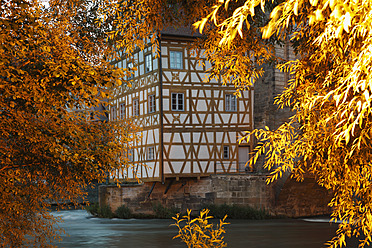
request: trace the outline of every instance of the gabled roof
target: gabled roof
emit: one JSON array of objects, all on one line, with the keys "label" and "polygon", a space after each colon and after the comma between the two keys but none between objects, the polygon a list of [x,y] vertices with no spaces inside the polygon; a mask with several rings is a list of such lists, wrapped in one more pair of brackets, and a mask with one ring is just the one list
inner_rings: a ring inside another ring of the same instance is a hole
[{"label": "gabled roof", "polygon": [[194,38],[198,38],[203,37],[199,32],[195,30],[191,27],[172,27],[174,26],[165,28],[161,31],[160,32],[162,36],[175,37]]}]

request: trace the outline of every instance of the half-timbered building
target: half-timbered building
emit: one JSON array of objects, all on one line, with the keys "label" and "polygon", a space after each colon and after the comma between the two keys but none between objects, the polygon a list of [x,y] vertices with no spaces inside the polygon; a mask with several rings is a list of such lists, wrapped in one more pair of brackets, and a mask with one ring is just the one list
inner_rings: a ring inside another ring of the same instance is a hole
[{"label": "half-timbered building", "polygon": [[214,174],[244,173],[251,144],[245,143],[239,144],[237,140],[243,135],[245,131],[253,129],[253,90],[243,91],[240,97],[236,97],[234,88],[231,84],[224,85],[219,81],[213,80],[205,81],[206,71],[210,65],[208,61],[198,56],[195,51],[188,48],[194,38],[188,30],[178,29],[171,29],[162,32],[159,36],[160,53],[157,57],[150,47],[136,53],[131,57],[124,57],[120,60],[115,62],[117,67],[130,68],[136,68],[130,77],[132,88],[124,86],[111,102],[110,120],[115,120],[127,118],[136,118],[137,123],[142,129],[142,134],[138,142],[134,144],[128,155],[135,166],[127,170],[126,177],[130,179],[136,176],[144,181],[163,181],[167,178],[196,177],[202,177]]}]

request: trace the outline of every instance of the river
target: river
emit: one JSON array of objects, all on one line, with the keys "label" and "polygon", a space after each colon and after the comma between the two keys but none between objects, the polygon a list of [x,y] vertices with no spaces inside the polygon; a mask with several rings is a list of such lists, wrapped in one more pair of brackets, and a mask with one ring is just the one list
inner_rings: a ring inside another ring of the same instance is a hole
[{"label": "river", "polygon": [[[58,225],[66,230],[67,235],[63,235],[62,242],[55,244],[59,247],[72,247],[76,248],[81,247],[98,248],[138,248],[187,248],[178,238],[174,240],[171,238],[177,234],[177,228],[169,225],[175,222],[171,220],[157,219],[105,219],[93,218],[84,210],[67,210],[52,213],[62,218],[64,222]],[[322,218],[312,218],[308,219],[285,219],[263,220],[228,220],[231,224],[226,226],[226,232],[225,239],[229,247],[238,248],[242,247],[247,248],[315,248],[325,247],[323,244],[335,234],[336,224],[329,224],[328,219]],[[347,247],[357,247],[356,242],[351,242]]]}]

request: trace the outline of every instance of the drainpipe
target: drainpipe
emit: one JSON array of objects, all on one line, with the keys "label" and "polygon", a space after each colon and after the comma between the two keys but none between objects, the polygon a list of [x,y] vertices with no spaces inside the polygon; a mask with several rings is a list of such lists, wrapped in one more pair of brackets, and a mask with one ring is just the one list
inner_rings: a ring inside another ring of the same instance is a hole
[{"label": "drainpipe", "polygon": [[161,35],[159,31],[158,31],[157,35],[157,39],[159,48],[158,68],[159,72],[159,93],[160,101],[159,99],[160,117],[160,133],[159,137],[160,147],[160,157],[159,155],[160,161],[160,165],[161,181],[163,185],[165,181],[164,174],[164,163],[163,156],[164,150],[163,145],[164,147],[163,136],[164,131],[163,128],[163,91],[162,70],[162,62],[161,41]]}]

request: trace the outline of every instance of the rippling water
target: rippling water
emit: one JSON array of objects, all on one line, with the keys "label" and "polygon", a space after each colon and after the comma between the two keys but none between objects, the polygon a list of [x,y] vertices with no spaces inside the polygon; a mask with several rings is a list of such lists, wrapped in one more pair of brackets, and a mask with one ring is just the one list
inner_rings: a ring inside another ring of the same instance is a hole
[{"label": "rippling water", "polygon": [[[52,213],[57,216],[61,216],[64,221],[60,226],[65,229],[68,236],[64,236],[62,242],[55,245],[62,247],[84,247],[95,248],[102,247],[148,248],[187,247],[178,239],[174,240],[171,238],[177,234],[177,228],[169,225],[175,222],[171,220],[147,219],[131,219],[127,220],[115,219],[105,219],[93,218],[84,210],[70,210]],[[294,220],[290,219],[266,220],[261,221],[251,220],[228,220],[231,224],[227,225],[225,239],[229,247],[270,248],[317,248],[324,247],[324,243],[334,235],[336,228],[336,224],[330,225],[327,219],[319,219],[313,219]],[[348,247],[357,247],[356,243],[349,243]]]}]

